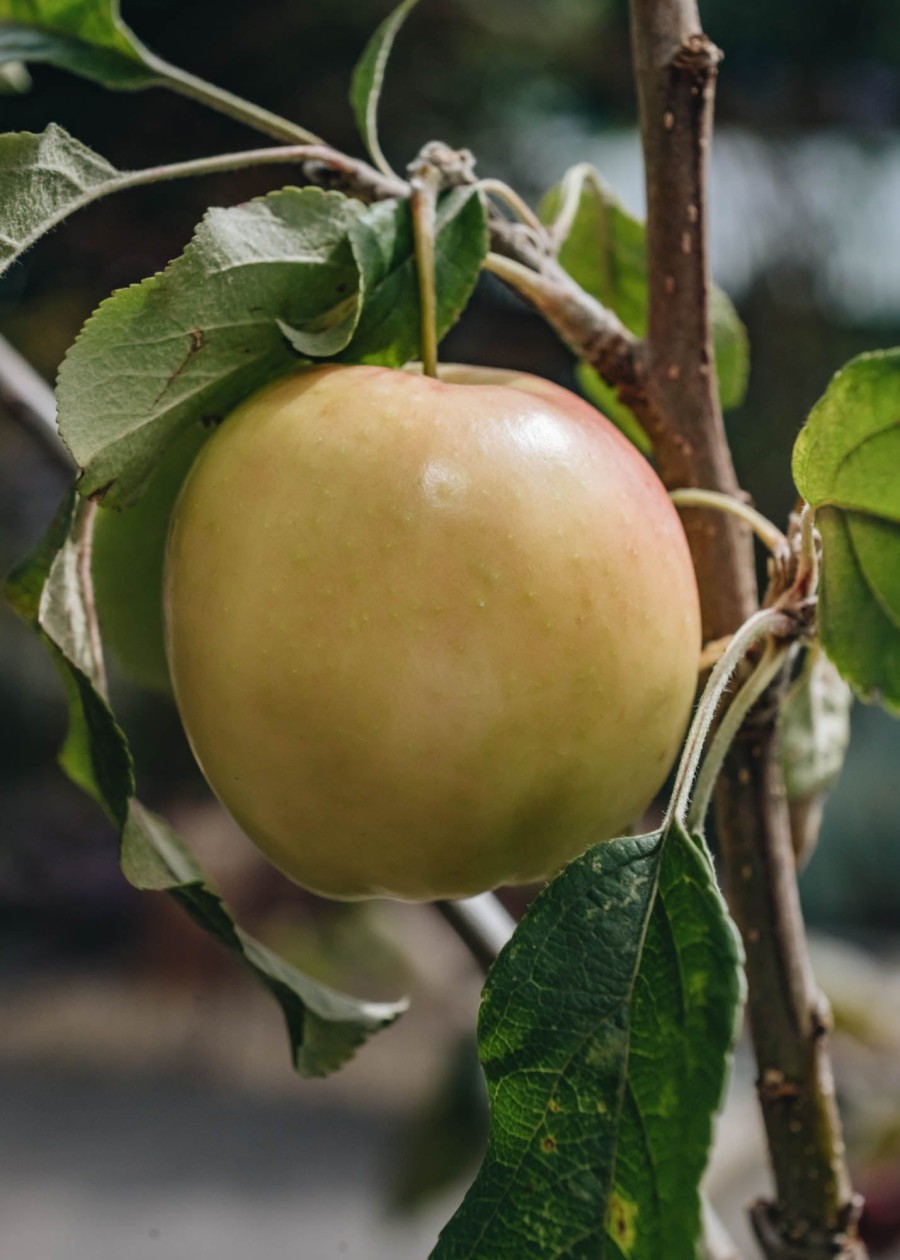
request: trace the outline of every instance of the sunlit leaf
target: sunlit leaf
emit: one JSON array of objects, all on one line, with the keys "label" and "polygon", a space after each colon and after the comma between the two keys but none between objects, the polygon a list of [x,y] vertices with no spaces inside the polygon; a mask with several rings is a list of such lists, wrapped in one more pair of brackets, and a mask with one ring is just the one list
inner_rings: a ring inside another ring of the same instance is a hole
[{"label": "sunlit leaf", "polygon": [[[646,335],[648,301],[645,225],[626,211],[595,170],[584,163],[569,170],[561,182],[546,194],[539,211],[546,224],[555,224],[560,241],[558,257],[561,264],[583,288],[619,317],[623,324],[638,337]],[[712,286],[710,312],[720,398],[725,410],[737,406],[745,396],[749,367],[749,348],[746,331],[731,301],[723,291]],[[626,432],[630,432],[623,415],[627,412],[631,430],[642,432],[639,423],[622,403],[604,398],[603,411],[616,410],[615,422]]]},{"label": "sunlit leaf", "polygon": [[801,494],[815,509],[823,546],[819,630],[824,647],[844,677],[865,700],[880,700],[890,709],[900,712],[900,349],[858,356],[835,375],[797,439],[793,460],[794,479]]},{"label": "sunlit leaf", "polygon": [[105,503],[122,505],[138,497],[164,449],[193,421],[221,418],[255,389],[297,365],[299,359],[284,335],[283,324],[299,330],[356,295],[359,274],[348,237],[348,229],[363,212],[363,207],[341,194],[286,188],[238,207],[209,210],[185,252],[157,276],[118,292],[101,304],[80,334],[61,366],[57,390],[60,432],[84,474],[79,487],[86,494],[108,487]]}]

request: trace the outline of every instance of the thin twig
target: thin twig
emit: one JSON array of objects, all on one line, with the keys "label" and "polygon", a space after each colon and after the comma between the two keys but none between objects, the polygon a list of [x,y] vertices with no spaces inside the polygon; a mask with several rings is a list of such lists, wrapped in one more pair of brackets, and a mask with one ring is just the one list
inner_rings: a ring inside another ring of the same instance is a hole
[{"label": "thin twig", "polygon": [[678,507],[705,507],[728,513],[747,524],[765,546],[775,555],[788,554],[789,548],[787,536],[771,521],[751,505],[740,499],[714,491],[695,488],[674,489],[670,494],[671,501]]},{"label": "thin twig", "polygon": [[436,907],[468,948],[482,970],[486,973],[515,930],[517,922],[493,893],[485,893],[474,897],[458,901],[443,901],[435,903]]},{"label": "thin twig", "polygon": [[502,202],[516,217],[520,222],[531,229],[536,244],[549,243],[547,229],[528,204],[518,192],[502,180],[489,177],[478,179],[477,186],[481,192]]}]

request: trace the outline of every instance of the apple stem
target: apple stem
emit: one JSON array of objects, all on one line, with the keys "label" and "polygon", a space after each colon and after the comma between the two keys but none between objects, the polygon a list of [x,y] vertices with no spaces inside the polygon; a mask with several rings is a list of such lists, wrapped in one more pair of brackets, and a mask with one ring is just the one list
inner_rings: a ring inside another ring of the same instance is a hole
[{"label": "apple stem", "polygon": [[420,304],[421,338],[421,353],[424,375],[437,377],[438,358],[435,253],[436,215],[437,198],[442,178],[438,169],[426,159],[419,157],[410,167],[410,198]]},{"label": "apple stem", "polygon": [[786,555],[790,550],[787,537],[773,522],[747,503],[731,495],[699,488],[682,488],[670,491],[670,500],[678,507],[693,507],[714,509],[731,515],[743,521],[775,556]]}]

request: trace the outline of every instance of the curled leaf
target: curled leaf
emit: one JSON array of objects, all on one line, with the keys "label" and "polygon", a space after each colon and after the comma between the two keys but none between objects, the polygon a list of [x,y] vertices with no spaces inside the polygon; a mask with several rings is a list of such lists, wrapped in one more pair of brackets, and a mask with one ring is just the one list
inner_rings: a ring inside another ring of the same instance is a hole
[{"label": "curled leaf", "polygon": [[392,1023],[405,1010],[406,1002],[374,1003],[357,1000],[310,979],[241,930],[185,845],[164,820],[144,808],[134,795],[133,765],[127,742],[105,698],[102,661],[93,606],[90,572],[91,525],[96,506],[68,495],[45,540],[11,578],[5,591],[14,608],[40,631],[62,673],[70,703],[70,728],[60,759],[67,774],[100,804],[120,833],[120,857],[123,873],[136,888],[169,893],[202,929],[233,951],[278,1001],[286,1023],[294,1066],[304,1076],[321,1076],[339,1068],[370,1035]]}]

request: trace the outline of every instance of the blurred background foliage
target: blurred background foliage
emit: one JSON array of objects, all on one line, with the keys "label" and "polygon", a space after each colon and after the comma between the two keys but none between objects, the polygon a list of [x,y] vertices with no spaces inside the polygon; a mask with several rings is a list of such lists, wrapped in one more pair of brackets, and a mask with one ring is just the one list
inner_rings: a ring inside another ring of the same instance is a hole
[{"label": "blurred background foliage", "polygon": [[[798,428],[835,369],[860,350],[900,344],[900,7],[892,0],[758,0],[753,4],[704,0],[705,28],[724,49],[712,181],[714,271],[748,324],[753,358],[749,393],[728,424],[741,479],[765,513],[782,523],[793,503],[789,455]],[[481,173],[506,178],[534,202],[575,161],[592,161],[635,212],[643,203],[625,0],[424,0],[397,43],[382,103],[384,149],[399,168],[432,137],[475,150]],[[60,687],[37,642],[0,609],[0,980],[11,1006],[43,978],[115,974],[161,981],[164,994],[154,1030],[172,1014],[174,992],[234,989],[233,972],[170,910],[129,890],[117,871],[112,833],[53,766],[64,720]],[[466,968],[438,922],[399,908],[360,913],[312,902],[264,867],[210,806],[168,702],[116,680],[118,698],[134,745],[144,798],[181,820],[251,927],[332,982],[381,996],[423,986],[441,1008],[430,1063],[404,1102],[422,1106],[406,1168],[388,1178],[398,1201],[408,1202],[424,1176],[423,1129],[440,1134],[469,1104],[457,1103],[470,1060],[442,1024],[449,980]],[[388,5],[384,0],[258,0],[253,6],[233,0],[124,0],[124,16],[146,43],[175,63],[295,119],[344,150],[360,152],[346,95],[352,65]],[[130,192],[82,213],[33,250],[0,284],[0,329],[49,379],[90,310],[111,290],[141,280],[179,252],[208,204],[232,204],[273,187],[281,172],[260,170]],[[898,958],[900,890],[900,728],[881,713],[857,706],[848,766],[826,811],[822,841],[802,883],[809,919],[822,932],[857,938],[887,960]],[[160,91],[120,96],[39,65],[30,94],[0,97],[3,130],[40,130],[53,119],[122,168],[183,159],[258,143],[243,127]],[[484,283],[462,323],[447,340],[443,357],[521,367],[573,384],[570,358],[538,319],[493,283]],[[0,410],[0,571],[20,557],[51,516],[64,479],[35,444]],[[859,1071],[858,1150],[869,1153],[900,1234],[900,1092],[895,1076],[878,1077],[890,1094],[881,1125],[870,1126],[872,1075]],[[209,1062],[199,1017],[182,1025],[178,1062]],[[459,1027],[472,1026],[477,983],[456,981]],[[38,1042],[0,1032],[0,1059],[32,1055]],[[481,1138],[483,1116],[475,1099],[471,1133]],[[871,1039],[851,1012],[847,1035]],[[846,973],[823,953],[839,990]],[[467,1147],[456,1128],[442,1150]],[[900,1060],[900,1032],[894,1028],[891,1055]],[[422,951],[409,963],[410,934]],[[430,1095],[444,1079],[450,1095]],[[184,1047],[197,1036],[195,1059]]]}]

